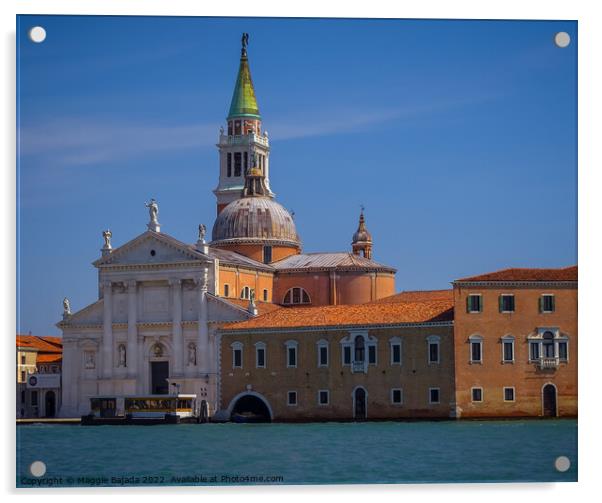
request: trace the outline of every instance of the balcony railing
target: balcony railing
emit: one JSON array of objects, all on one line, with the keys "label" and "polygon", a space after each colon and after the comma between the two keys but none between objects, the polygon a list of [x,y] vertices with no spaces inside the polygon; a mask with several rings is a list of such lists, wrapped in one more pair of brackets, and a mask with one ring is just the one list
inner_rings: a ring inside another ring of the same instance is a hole
[{"label": "balcony railing", "polygon": [[352,372],[354,373],[361,372],[365,372],[366,370],[366,366],[364,361],[353,361],[352,364]]},{"label": "balcony railing", "polygon": [[255,134],[243,135],[229,135],[221,134],[219,140],[219,145],[248,145],[254,143],[256,143],[267,147],[269,145],[269,141],[267,136],[260,136]]},{"label": "balcony railing", "polygon": [[559,365],[559,358],[555,357],[541,357],[539,360],[539,365],[540,369],[556,369]]}]

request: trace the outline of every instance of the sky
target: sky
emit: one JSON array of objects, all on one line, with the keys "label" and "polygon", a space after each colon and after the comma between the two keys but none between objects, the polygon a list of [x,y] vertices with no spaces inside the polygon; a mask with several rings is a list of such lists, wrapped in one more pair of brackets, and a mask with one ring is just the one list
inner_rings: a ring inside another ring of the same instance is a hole
[{"label": "sky", "polygon": [[[510,267],[561,267],[577,263],[577,23],[572,21],[503,21],[34,16],[17,17],[17,262],[18,332],[58,336],[63,297],[68,297],[75,312],[98,299],[97,270],[90,264],[100,256],[103,229],[111,229],[115,248],[145,232],[149,213],[143,204],[153,196],[159,202],[162,231],[184,242],[195,242],[199,223],[213,226],[218,168],[217,138],[228,111],[239,62],[241,32],[249,32],[249,61],[264,127],[271,141],[270,182],[279,202],[294,213],[304,251],[349,251],[362,204],[374,243],[374,259],[397,268],[396,290],[449,288],[453,279]],[[47,30],[45,42],[31,43],[27,31],[38,24]],[[572,43],[564,49],[554,45],[554,35],[561,30],[570,34]]]}]

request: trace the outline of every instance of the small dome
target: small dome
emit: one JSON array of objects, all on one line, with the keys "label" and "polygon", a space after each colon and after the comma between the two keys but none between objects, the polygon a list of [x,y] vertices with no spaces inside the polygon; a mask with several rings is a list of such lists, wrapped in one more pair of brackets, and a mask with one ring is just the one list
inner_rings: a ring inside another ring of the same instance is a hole
[{"label": "small dome", "polygon": [[372,243],[372,236],[368,231],[365,224],[365,218],[362,210],[360,215],[358,228],[353,235],[352,243],[368,242]]},{"label": "small dome", "polygon": [[215,221],[212,232],[212,244],[241,243],[253,243],[260,242],[268,244],[277,244],[299,246],[300,242],[292,216],[284,207],[269,197],[244,197],[232,202],[224,208]]}]

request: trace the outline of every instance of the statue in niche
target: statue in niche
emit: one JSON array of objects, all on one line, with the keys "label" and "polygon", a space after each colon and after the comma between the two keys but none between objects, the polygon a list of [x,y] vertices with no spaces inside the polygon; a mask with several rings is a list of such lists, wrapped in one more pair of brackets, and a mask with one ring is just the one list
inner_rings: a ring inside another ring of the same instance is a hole
[{"label": "statue in niche", "polygon": [[146,203],[145,202],[145,207],[149,208],[150,223],[153,224],[158,224],[158,216],[159,210],[158,205],[155,199],[151,198],[150,202]]},{"label": "statue in niche", "polygon": [[189,343],[188,346],[188,354],[187,365],[190,366],[195,366],[196,364],[196,347],[194,343]]},{"label": "statue in niche", "polygon": [[95,353],[92,351],[86,351],[85,354],[85,368],[88,369],[94,369],[95,367]]},{"label": "statue in niche", "polygon": [[126,367],[126,349],[125,345],[121,344],[118,348],[119,360],[118,366],[121,367]]},{"label": "statue in niche", "polygon": [[102,233],[104,241],[104,248],[107,249],[111,249],[112,247],[111,243],[112,233],[111,231],[107,229]]}]

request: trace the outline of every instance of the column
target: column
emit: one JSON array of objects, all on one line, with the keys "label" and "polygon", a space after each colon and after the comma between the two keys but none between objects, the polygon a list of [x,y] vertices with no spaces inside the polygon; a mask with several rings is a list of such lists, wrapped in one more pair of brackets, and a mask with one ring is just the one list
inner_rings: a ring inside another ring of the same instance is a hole
[{"label": "column", "polygon": [[172,331],[174,354],[174,365],[173,374],[179,376],[183,374],[183,358],[184,350],[183,346],[182,321],[182,288],[180,279],[170,279],[169,282],[172,292]]},{"label": "column", "polygon": [[209,348],[208,319],[207,293],[208,281],[208,268],[204,267],[203,273],[198,282],[198,323],[197,346],[197,360],[200,372],[204,374],[209,372],[210,368],[209,360],[210,354]]},{"label": "column", "polygon": [[110,281],[103,282],[103,327],[102,350],[102,378],[107,379],[112,379],[113,361],[113,344],[112,321],[112,285]]},{"label": "column", "polygon": [[127,346],[127,370],[128,378],[135,378],[137,375],[137,359],[138,355],[137,340],[137,282],[134,280],[127,282],[128,300],[128,323]]}]

